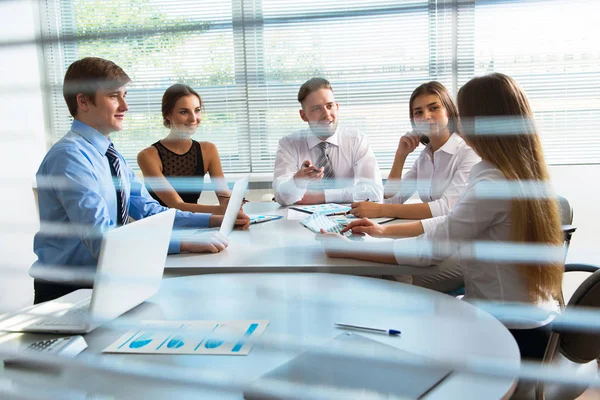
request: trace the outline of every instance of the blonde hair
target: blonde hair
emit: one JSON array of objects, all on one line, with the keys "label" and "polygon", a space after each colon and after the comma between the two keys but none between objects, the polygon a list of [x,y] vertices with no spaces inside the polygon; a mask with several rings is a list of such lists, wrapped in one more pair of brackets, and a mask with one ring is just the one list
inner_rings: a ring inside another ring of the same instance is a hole
[{"label": "blonde hair", "polygon": [[[457,97],[462,126],[462,132],[470,146],[480,155],[482,159],[491,163],[502,172],[507,180],[517,182],[522,189],[525,182],[539,182],[543,185],[549,182],[549,173],[544,158],[540,140],[536,130],[531,109],[525,94],[513,79],[503,74],[496,73],[486,76],[474,78],[460,89]],[[557,198],[550,197],[541,188],[535,193],[520,194],[512,200],[511,217],[511,239],[516,242],[534,243],[560,246],[564,242]],[[561,292],[564,263],[545,263],[521,265],[520,270],[526,282],[531,300],[558,298]],[[477,126],[478,120],[487,122],[485,132]]]}]

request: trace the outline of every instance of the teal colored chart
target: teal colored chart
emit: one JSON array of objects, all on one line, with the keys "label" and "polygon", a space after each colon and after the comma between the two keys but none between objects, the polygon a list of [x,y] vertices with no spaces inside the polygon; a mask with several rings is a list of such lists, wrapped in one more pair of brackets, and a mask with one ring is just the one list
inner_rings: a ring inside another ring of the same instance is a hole
[{"label": "teal colored chart", "polygon": [[183,346],[185,344],[183,338],[181,337],[174,337],[168,342],[167,347],[168,348],[170,349],[175,348],[179,348]]},{"label": "teal colored chart", "polygon": [[152,335],[155,333],[151,332],[147,332],[149,333],[144,333],[142,334],[137,338],[129,344],[129,347],[134,349],[138,349],[146,346],[153,341]]},{"label": "teal colored chart", "polygon": [[166,320],[150,321],[145,320],[141,322],[142,327],[125,333],[103,351],[109,353],[154,354],[233,355],[248,355],[253,346],[249,338],[261,335],[270,322],[266,320],[236,320],[178,321],[170,321]]}]

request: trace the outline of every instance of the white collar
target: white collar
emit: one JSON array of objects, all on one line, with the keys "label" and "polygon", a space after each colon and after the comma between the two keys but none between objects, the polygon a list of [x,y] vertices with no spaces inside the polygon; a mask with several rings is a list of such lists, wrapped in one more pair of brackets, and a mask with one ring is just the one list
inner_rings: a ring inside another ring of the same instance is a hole
[{"label": "white collar", "polygon": [[[307,134],[307,142],[309,149],[313,148],[323,141],[315,135],[312,132],[309,127]],[[339,125],[333,135],[329,136],[324,142],[330,143],[330,144],[335,146],[339,146],[338,133],[340,129]]]},{"label": "white collar", "polygon": [[457,150],[459,145],[463,142],[463,139],[456,133],[452,133],[444,145],[437,149],[434,153],[441,151],[451,155],[455,154]]}]

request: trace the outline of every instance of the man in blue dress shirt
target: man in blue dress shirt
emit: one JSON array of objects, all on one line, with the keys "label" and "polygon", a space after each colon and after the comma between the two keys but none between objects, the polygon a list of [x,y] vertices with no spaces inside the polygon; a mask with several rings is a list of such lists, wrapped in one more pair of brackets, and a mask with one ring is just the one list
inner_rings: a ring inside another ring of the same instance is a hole
[{"label": "man in blue dress shirt", "polygon": [[[122,130],[122,123],[128,108],[125,98],[127,93],[125,87],[131,80],[123,70],[111,61],[93,57],[89,57],[74,62],[68,69],[65,76],[63,94],[70,112],[74,119],[71,130],[50,149],[42,162],[36,175],[37,182],[41,228],[34,238],[34,251],[38,257],[30,272],[34,278],[35,304],[57,298],[83,287],[89,287],[89,283],[83,283],[74,279],[75,273],[64,278],[53,274],[62,271],[87,271],[96,268],[99,255],[102,233],[117,226],[128,222],[129,216],[136,220],[168,210],[152,198],[122,157],[114,148],[109,135],[113,132]],[[227,239],[214,231],[198,240],[198,235],[185,237],[182,241],[173,237],[169,247],[170,254],[182,251],[201,252],[219,252],[227,246]],[[224,216],[177,211],[173,229],[208,227],[219,226]],[[249,220],[242,212],[235,224],[245,229],[249,224]]]}]

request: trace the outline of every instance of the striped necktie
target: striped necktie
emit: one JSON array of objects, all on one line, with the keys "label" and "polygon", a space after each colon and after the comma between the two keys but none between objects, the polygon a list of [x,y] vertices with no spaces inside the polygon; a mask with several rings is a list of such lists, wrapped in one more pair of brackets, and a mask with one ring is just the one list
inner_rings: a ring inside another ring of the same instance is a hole
[{"label": "striped necktie", "polygon": [[318,160],[316,166],[320,168],[321,167],[325,168],[324,169],[323,186],[326,188],[332,188],[335,184],[335,175],[331,161],[329,156],[327,150],[331,143],[325,142],[320,142],[318,145],[321,151],[321,154]]},{"label": "striped necktie", "polygon": [[112,143],[108,147],[106,154],[111,169],[111,173],[113,177],[113,183],[115,184],[117,200],[117,225],[123,225],[127,224],[129,220],[128,207],[128,197],[125,188],[123,177],[123,172],[118,155]]}]

